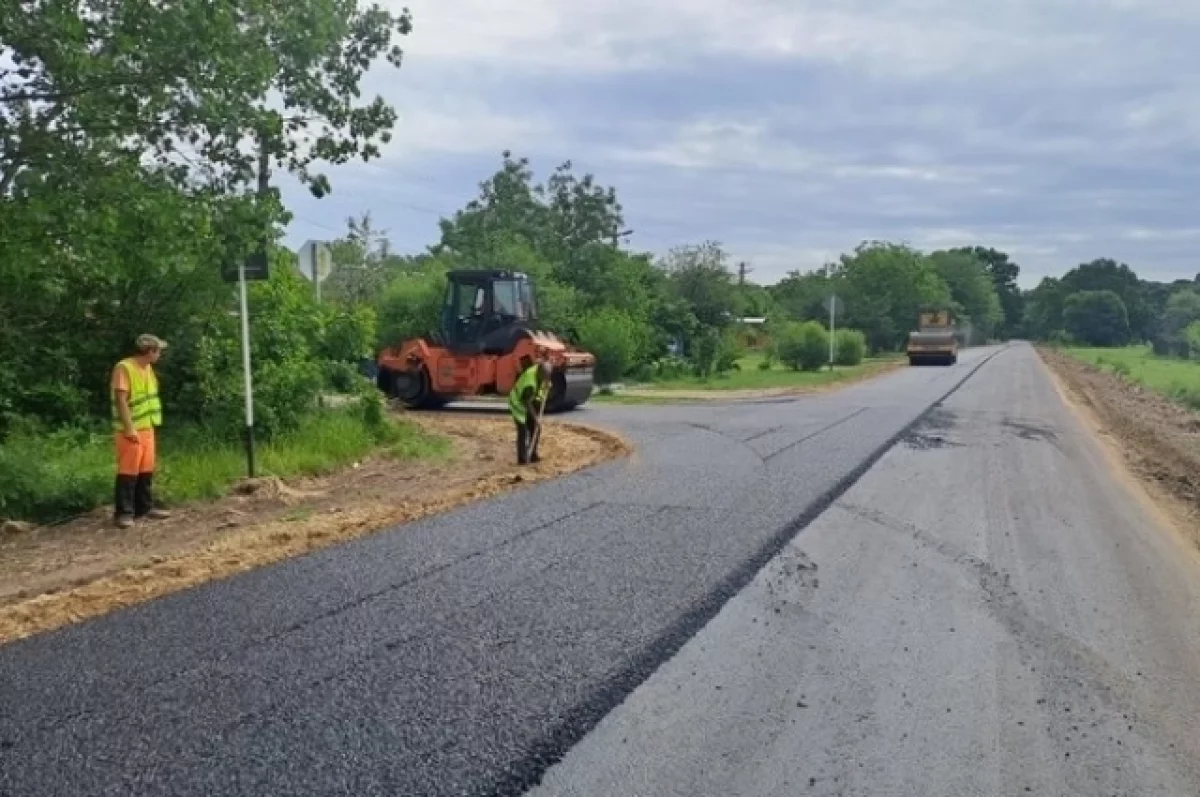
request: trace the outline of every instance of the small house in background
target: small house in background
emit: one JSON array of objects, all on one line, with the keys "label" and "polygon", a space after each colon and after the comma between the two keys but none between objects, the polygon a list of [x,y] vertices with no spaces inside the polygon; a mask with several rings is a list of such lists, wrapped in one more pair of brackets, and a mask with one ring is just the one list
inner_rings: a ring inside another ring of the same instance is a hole
[{"label": "small house in background", "polygon": [[745,317],[735,319],[735,328],[740,344],[747,349],[756,351],[765,349],[769,342],[766,330],[766,317]]}]

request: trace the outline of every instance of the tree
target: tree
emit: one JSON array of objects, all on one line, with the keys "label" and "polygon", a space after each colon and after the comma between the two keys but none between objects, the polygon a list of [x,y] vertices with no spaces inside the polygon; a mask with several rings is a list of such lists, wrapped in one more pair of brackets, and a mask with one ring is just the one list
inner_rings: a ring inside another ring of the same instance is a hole
[{"label": "tree", "polygon": [[915,327],[921,308],[929,305],[949,307],[952,300],[948,286],[926,256],[907,246],[883,242],[865,242],[857,247],[853,255],[842,255],[833,277],[833,290],[842,296],[845,304],[844,322],[846,326],[863,330],[872,351],[895,350],[902,345],[909,331]]},{"label": "tree", "polygon": [[1119,295],[1112,290],[1081,291],[1070,294],[1063,304],[1064,329],[1071,338],[1086,345],[1097,346],[1121,346],[1127,344],[1130,338],[1130,327],[1126,309]]},{"label": "tree", "polygon": [[831,283],[823,270],[804,273],[794,270],[788,273],[786,277],[767,289],[780,313],[793,320],[810,320],[824,318],[827,314],[822,303],[831,290]]},{"label": "tree", "polygon": [[321,286],[323,298],[341,303],[376,305],[392,276],[408,266],[403,259],[390,253],[390,246],[386,230],[377,230],[373,225],[370,212],[366,212],[359,219],[351,218],[347,219],[348,231],[346,236],[333,242],[330,247],[334,270]]},{"label": "tree", "polygon": [[1155,322],[1146,301],[1144,286],[1129,266],[1109,259],[1098,259],[1078,266],[1065,274],[1060,281],[1064,296],[1083,291],[1095,291],[1110,290],[1117,294],[1127,309],[1130,333],[1134,339],[1144,340],[1153,339]]},{"label": "tree", "polygon": [[0,53],[13,63],[0,69],[0,197],[22,172],[68,167],[79,155],[133,155],[154,158],[179,185],[203,183],[227,192],[249,185],[262,194],[271,162],[284,167],[319,197],[330,189],[327,178],[310,170],[316,162],[343,163],[356,156],[368,161],[388,139],[396,118],[394,110],[378,96],[365,105],[355,105],[364,73],[381,54],[397,68],[403,55],[392,36],[410,33],[411,19],[407,10],[395,15],[375,4],[361,9],[355,0],[249,0],[238,2],[199,0],[56,3],[49,7],[35,0],[5,0],[3,17],[9,24]]},{"label": "tree", "polygon": [[[0,433],[16,416],[35,416],[48,424],[70,423],[107,409],[107,371],[138,333],[151,328],[172,340],[172,355],[163,361],[164,388],[175,418],[201,418],[201,401],[183,394],[201,384],[200,361],[231,369],[212,378],[238,384],[239,358],[208,356],[227,331],[235,290],[220,280],[219,269],[264,244],[277,267],[291,267],[275,243],[285,212],[269,181],[271,164],[283,166],[321,195],[329,182],[312,171],[315,163],[375,157],[396,116],[380,99],[357,106],[362,76],[379,54],[398,64],[401,53],[390,41],[410,28],[407,13],[396,15],[346,0],[250,0],[240,3],[203,0],[49,3],[31,0],[0,0],[5,29],[0,47],[0,230],[5,256],[0,262],[0,280],[19,289],[0,292],[0,361]],[[300,359],[313,363],[333,349],[357,348],[368,314],[353,313],[332,321],[316,310],[305,310],[312,333],[323,335],[326,322],[337,324],[340,343],[311,339]],[[282,329],[291,304],[282,301],[263,305],[262,328]],[[313,382],[301,379],[287,389],[311,389]],[[288,399],[303,405],[310,396],[299,394]]]},{"label": "tree", "polygon": [[960,325],[971,330],[973,340],[968,342],[987,342],[1004,323],[1004,314],[994,282],[984,263],[977,258],[973,250],[935,251],[930,257],[931,263],[947,285],[959,316]]},{"label": "tree", "polygon": [[1003,315],[1003,320],[996,325],[995,334],[1002,338],[1006,339],[1022,333],[1022,324],[1024,316],[1023,296],[1017,282],[1020,271],[1019,265],[1011,261],[1006,253],[990,248],[976,246],[952,249],[951,252],[969,254],[982,263],[993,283]]},{"label": "tree", "polygon": [[1155,339],[1155,347],[1159,352],[1187,358],[1190,354],[1190,346],[1185,331],[1193,322],[1200,321],[1200,293],[1190,288],[1185,288],[1170,295],[1165,306]]},{"label": "tree", "polygon": [[1063,304],[1065,293],[1060,280],[1056,278],[1046,277],[1032,290],[1024,296],[1025,317],[1024,326],[1026,333],[1031,337],[1042,340],[1052,339],[1063,330]]},{"label": "tree", "polygon": [[702,326],[722,329],[733,321],[737,307],[737,295],[733,275],[727,264],[728,257],[718,242],[707,241],[699,245],[687,245],[671,249],[660,265],[668,275],[670,287],[674,295],[688,303],[693,314]]}]

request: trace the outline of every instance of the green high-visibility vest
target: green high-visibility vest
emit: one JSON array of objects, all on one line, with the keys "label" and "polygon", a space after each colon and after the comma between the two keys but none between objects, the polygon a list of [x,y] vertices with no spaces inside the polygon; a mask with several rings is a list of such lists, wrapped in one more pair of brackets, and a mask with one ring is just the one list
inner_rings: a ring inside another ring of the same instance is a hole
[{"label": "green high-visibility vest", "polygon": [[548,384],[538,387],[538,368],[536,364],[523,371],[518,377],[509,393],[509,404],[510,412],[516,422],[522,423],[526,422],[527,411],[521,397],[525,389],[530,388],[534,390],[534,401],[541,401],[548,391]]},{"label": "green high-visibility vest", "polygon": [[[157,379],[152,367],[142,368],[131,357],[121,361],[118,366],[124,368],[129,379],[130,393],[128,400],[131,419],[135,430],[144,430],[162,425],[162,408],[159,396]],[[114,390],[111,399],[113,423],[114,430],[121,431],[123,427]]]}]

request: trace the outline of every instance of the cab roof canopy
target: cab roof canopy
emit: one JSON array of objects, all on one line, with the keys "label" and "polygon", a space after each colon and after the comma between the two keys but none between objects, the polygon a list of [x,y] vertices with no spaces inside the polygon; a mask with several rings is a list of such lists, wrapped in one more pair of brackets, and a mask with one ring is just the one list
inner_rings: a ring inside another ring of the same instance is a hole
[{"label": "cab roof canopy", "polygon": [[448,279],[452,281],[467,282],[480,282],[498,279],[524,279],[528,276],[522,272],[508,269],[460,269],[447,272]]}]

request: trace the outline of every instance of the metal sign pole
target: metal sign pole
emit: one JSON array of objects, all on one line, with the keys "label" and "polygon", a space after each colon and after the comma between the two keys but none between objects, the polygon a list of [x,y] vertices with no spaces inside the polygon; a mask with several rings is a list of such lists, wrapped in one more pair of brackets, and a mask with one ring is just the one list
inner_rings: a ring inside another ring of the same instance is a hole
[{"label": "metal sign pole", "polygon": [[829,366],[832,371],[835,359],[835,329],[836,303],[836,295],[830,294],[834,297],[830,304],[830,316],[829,355]]},{"label": "metal sign pole", "polygon": [[826,278],[829,289],[828,299],[829,319],[829,367],[832,372],[834,367],[835,355],[835,321],[837,302],[837,295],[832,291],[831,272],[832,263],[826,262]]},{"label": "metal sign pole", "polygon": [[251,369],[251,349],[247,293],[246,266],[244,258],[239,265],[239,295],[245,398],[245,438],[248,478],[255,478],[255,453],[252,374]]}]

